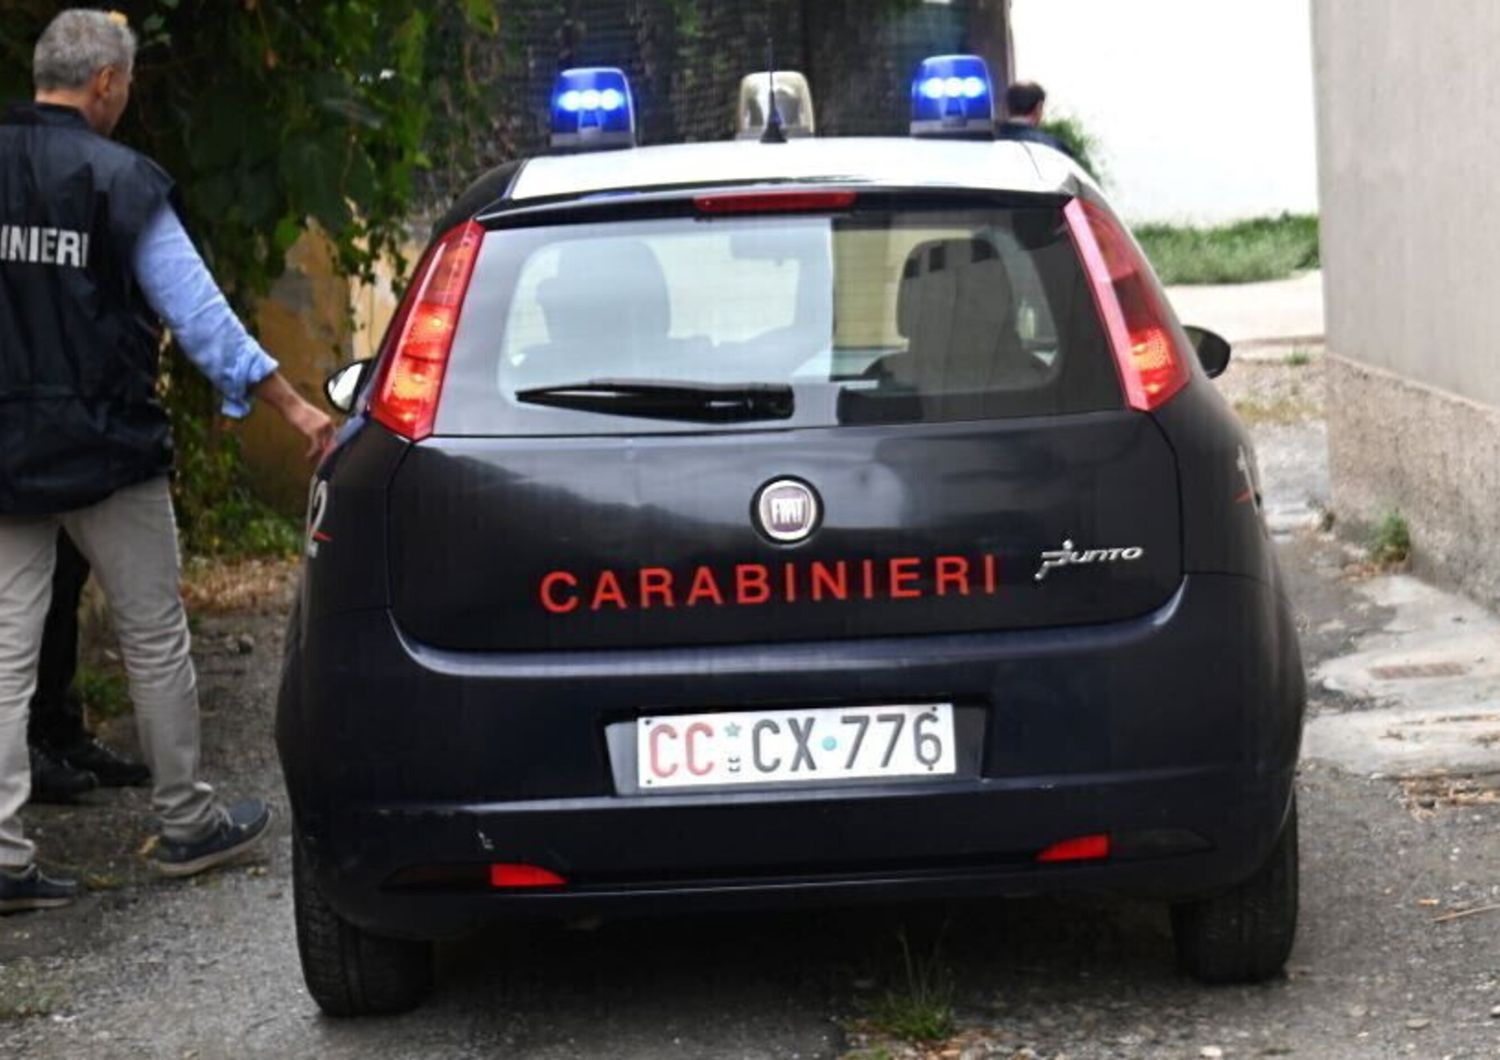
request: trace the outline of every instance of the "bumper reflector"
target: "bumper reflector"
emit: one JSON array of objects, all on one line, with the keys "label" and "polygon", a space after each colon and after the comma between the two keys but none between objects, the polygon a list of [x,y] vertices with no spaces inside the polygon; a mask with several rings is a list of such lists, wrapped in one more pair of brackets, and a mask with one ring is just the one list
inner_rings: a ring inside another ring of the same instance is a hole
[{"label": "bumper reflector", "polygon": [[535,866],[517,863],[494,863],[489,866],[490,887],[497,889],[510,889],[560,887],[567,885],[565,879],[549,870]]},{"label": "bumper reflector", "polygon": [[1040,863],[1051,863],[1105,859],[1109,857],[1111,849],[1110,837],[1106,834],[1097,834],[1078,837],[1053,844],[1040,852],[1035,859]]}]

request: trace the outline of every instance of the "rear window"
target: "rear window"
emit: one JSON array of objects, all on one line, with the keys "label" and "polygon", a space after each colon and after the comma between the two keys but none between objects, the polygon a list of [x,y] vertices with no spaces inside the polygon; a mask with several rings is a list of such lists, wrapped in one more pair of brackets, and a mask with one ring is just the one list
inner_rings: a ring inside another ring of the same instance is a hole
[{"label": "rear window", "polygon": [[[914,423],[1081,413],[1122,407],[1118,380],[1089,289],[1057,206],[1031,208],[865,209],[839,216],[681,217],[497,230],[487,234],[462,314],[437,420],[437,433],[467,435],[553,435]],[[769,386],[791,389],[791,413],[721,424],[531,403],[525,394],[604,381],[710,387]]]}]

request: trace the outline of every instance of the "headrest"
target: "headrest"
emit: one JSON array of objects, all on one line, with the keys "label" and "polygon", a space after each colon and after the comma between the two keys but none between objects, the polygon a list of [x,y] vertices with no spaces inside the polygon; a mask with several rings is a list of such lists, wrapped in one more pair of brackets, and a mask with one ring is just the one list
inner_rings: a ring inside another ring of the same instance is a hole
[{"label": "headrest", "polygon": [[910,339],[924,312],[939,312],[950,322],[958,308],[957,298],[979,295],[987,302],[992,300],[1001,317],[1009,313],[1013,299],[1009,276],[995,246],[987,240],[970,237],[926,241],[917,245],[909,254],[903,268],[898,294],[897,329],[902,336]]},{"label": "headrest", "polygon": [[671,327],[670,293],[660,262],[648,245],[638,240],[603,239],[571,242],[562,246],[556,275],[542,282],[537,288],[537,300],[543,309],[552,341],[565,341],[574,337],[596,339],[607,333],[629,341],[665,339]]}]

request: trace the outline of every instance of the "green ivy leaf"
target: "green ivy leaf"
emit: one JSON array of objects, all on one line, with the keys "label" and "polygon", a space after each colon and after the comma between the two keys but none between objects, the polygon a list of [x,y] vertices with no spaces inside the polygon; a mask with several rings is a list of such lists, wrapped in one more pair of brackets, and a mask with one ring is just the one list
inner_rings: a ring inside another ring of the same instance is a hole
[{"label": "green ivy leaf", "polygon": [[463,0],[463,12],[466,20],[471,27],[493,33],[499,31],[500,15],[496,0]]},{"label": "green ivy leaf", "polygon": [[293,206],[299,206],[336,236],[344,232],[352,220],[352,215],[343,195],[342,169],[347,148],[345,138],[335,130],[319,136],[301,134],[288,142],[283,152],[280,172]]},{"label": "green ivy leaf", "polygon": [[246,225],[253,228],[266,228],[279,214],[281,206],[275,170],[271,165],[253,169],[241,170],[236,175],[237,203]]},{"label": "green ivy leaf", "polygon": [[304,224],[297,215],[284,215],[277,223],[274,230],[273,241],[275,247],[279,253],[285,254],[300,237],[304,230]]}]

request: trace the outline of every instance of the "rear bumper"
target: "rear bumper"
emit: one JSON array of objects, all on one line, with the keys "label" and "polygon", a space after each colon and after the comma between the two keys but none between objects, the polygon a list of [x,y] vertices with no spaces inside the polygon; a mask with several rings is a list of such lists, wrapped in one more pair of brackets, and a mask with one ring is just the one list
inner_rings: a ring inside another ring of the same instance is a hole
[{"label": "rear bumper", "polygon": [[[317,851],[315,874],[328,897],[348,919],[382,932],[429,938],[462,933],[496,918],[662,912],[686,909],[1059,891],[1114,891],[1168,899],[1208,892],[1247,877],[1263,859],[1284,820],[1287,788],[1279,783],[1248,784],[1228,771],[1175,776],[1119,776],[1022,786],[987,780],[948,791],[840,793],[839,798],[746,798],[693,805],[678,798],[594,799],[490,806],[370,807],[354,812],[331,834],[299,830],[299,839]],[[404,868],[492,860],[539,864],[561,872],[570,882],[558,890],[491,892],[461,889],[405,890],[391,886],[393,875]],[[1107,862],[1038,866],[1034,853],[1060,839],[1103,830],[1115,837],[1116,851]]]},{"label": "rear bumper", "polygon": [[[278,739],[301,842],[321,888],[344,916],[378,932],[428,937],[459,933],[494,918],[1064,890],[1109,890],[1169,898],[1205,893],[1240,881],[1263,860],[1285,819],[1300,736],[1302,703],[1300,662],[1285,605],[1262,584],[1244,578],[1196,576],[1161,610],[1139,619],[1082,629],[721,649],[498,657],[449,656],[406,643],[383,611],[343,615],[294,631],[278,720]],[[940,697],[984,711],[979,777],[944,782],[713,794],[623,795],[615,791],[603,727],[643,713],[743,705],[902,701]],[[407,890],[391,885],[405,869],[500,862],[536,864],[565,876],[568,886],[549,891]],[[1035,853],[1063,839],[1104,832],[1114,837],[1115,853],[1105,862],[1038,866]]]}]

